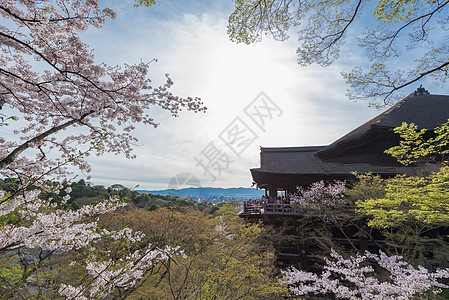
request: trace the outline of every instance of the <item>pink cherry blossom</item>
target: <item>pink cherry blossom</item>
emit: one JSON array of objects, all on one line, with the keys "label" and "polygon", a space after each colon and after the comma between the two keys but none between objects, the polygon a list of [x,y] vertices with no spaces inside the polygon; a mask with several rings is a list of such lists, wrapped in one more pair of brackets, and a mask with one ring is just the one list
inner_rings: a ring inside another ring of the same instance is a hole
[{"label": "pink cherry blossom", "polygon": [[312,184],[309,188],[305,189],[304,187],[298,187],[297,193],[290,195],[290,200],[294,209],[300,212],[312,214],[322,218],[323,220],[335,222],[338,218],[338,211],[337,207],[341,208],[341,206],[347,204],[344,194],[346,190],[346,181],[335,181],[326,185],[324,181],[320,181]]},{"label": "pink cherry blossom", "polygon": [[[443,278],[449,278],[449,269],[441,269],[434,272],[430,272],[422,266],[414,267],[402,260],[401,256],[388,256],[384,253],[380,251],[379,255],[371,253],[367,251],[364,255],[359,255],[345,259],[332,249],[331,255],[332,259],[325,259],[326,264],[321,275],[308,272],[301,271],[294,268],[288,271],[284,271],[284,277],[281,282],[290,285],[290,289],[295,295],[320,294],[334,293],[338,298],[345,299],[392,299],[405,300],[410,299],[415,295],[421,295],[425,292],[430,291],[436,294],[441,292],[440,288],[448,288],[448,286],[439,282]],[[375,275],[372,262],[388,271],[390,275],[388,279],[384,281],[379,280]]]},{"label": "pink cherry blossom", "polygon": [[[125,205],[116,199],[112,199],[74,211],[59,209],[56,203],[43,197],[43,193],[57,194],[64,189],[62,185],[52,184],[49,180],[64,180],[70,175],[69,166],[76,166],[82,173],[90,173],[91,167],[87,161],[89,155],[110,152],[134,159],[132,149],[138,139],[132,134],[137,122],[155,127],[159,124],[148,114],[149,108],[160,107],[177,117],[182,110],[201,112],[206,110],[199,98],[179,97],[170,92],[173,82],[167,74],[165,84],[154,88],[148,76],[151,62],[142,62],[136,65],[110,66],[95,61],[93,52],[79,35],[91,27],[100,28],[108,18],[115,18],[116,14],[111,8],[101,8],[97,0],[3,0],[0,4],[0,98],[0,125],[3,130],[9,130],[8,123],[18,122],[17,129],[11,129],[11,139],[0,138],[0,176],[15,180],[13,192],[0,191],[0,216],[17,215],[22,222],[8,222],[0,229],[0,251],[7,251],[20,247],[37,248],[53,251],[65,251],[85,247],[101,237],[123,238],[135,243],[143,237],[140,233],[125,229],[114,232],[104,231],[98,228],[96,221],[85,222],[86,218],[114,210]],[[117,286],[128,286],[134,283],[143,269],[180,251],[168,247],[163,250],[149,248],[124,258],[121,265],[91,260],[87,266],[88,272],[94,273],[96,268],[100,268],[103,273],[95,275],[98,285],[92,282],[90,295],[84,295],[85,287],[61,286],[61,293],[71,299],[86,299],[94,294],[103,298]],[[66,188],[63,203],[69,200],[70,188]],[[127,273],[122,271],[127,268],[135,271]]]}]

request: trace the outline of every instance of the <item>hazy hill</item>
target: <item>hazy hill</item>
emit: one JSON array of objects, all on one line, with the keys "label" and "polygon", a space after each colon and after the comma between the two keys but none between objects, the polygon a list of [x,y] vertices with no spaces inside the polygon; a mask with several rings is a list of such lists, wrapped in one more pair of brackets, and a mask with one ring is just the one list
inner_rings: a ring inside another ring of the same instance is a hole
[{"label": "hazy hill", "polygon": [[258,190],[254,188],[245,188],[241,187],[237,188],[229,188],[225,189],[223,188],[201,187],[196,188],[192,187],[190,188],[177,189],[155,190],[137,190],[137,192],[142,193],[150,193],[156,195],[161,195],[174,196],[188,198],[194,200],[206,201],[215,203],[216,202],[226,201],[234,199],[240,201],[245,201],[251,199],[257,199],[264,195],[264,190]]}]

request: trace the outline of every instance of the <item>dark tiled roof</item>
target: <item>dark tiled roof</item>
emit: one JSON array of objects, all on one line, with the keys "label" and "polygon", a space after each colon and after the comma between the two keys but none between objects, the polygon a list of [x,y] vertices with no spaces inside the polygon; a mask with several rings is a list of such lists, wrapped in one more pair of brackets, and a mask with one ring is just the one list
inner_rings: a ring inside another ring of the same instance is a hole
[{"label": "dark tiled roof", "polygon": [[417,124],[419,128],[432,129],[448,121],[449,117],[449,96],[423,94],[425,95],[414,95],[412,94],[379,115],[340,138],[325,148],[318,152],[318,157],[335,150],[342,144],[347,144],[362,138],[375,128],[394,128],[400,126],[404,122]]},{"label": "dark tiled roof", "polygon": [[317,151],[325,147],[322,146],[318,147],[302,147],[280,148],[261,148],[261,168],[252,169],[250,171],[283,174],[350,174],[353,172],[365,173],[369,172],[390,174],[395,173],[400,173],[402,167],[380,166],[366,163],[346,164],[335,162],[324,162],[315,155]]},{"label": "dark tiled roof", "polygon": [[381,174],[391,174],[404,173],[407,168],[392,164],[368,163],[366,159],[362,159],[357,163],[343,163],[337,159],[329,160],[329,153],[338,158],[341,153],[345,153],[346,146],[350,145],[357,146],[362,139],[369,141],[370,134],[375,132],[383,134],[396,127],[400,126],[402,122],[415,123],[420,128],[432,129],[446,122],[449,117],[449,96],[424,94],[426,95],[411,95],[371,120],[360,126],[328,146],[296,147],[270,148],[261,148],[261,163],[260,168],[251,169],[253,176],[257,173],[262,174],[321,174],[325,175],[338,174],[350,174],[355,171],[361,173],[371,172]]},{"label": "dark tiled roof", "polygon": [[261,147],[261,153],[276,153],[295,152],[316,152],[328,146],[304,146],[302,147]]}]

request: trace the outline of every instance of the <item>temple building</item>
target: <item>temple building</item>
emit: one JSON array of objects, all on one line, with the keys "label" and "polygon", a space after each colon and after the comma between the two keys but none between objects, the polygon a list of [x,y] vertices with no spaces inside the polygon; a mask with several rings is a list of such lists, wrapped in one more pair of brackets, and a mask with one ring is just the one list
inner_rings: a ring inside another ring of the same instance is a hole
[{"label": "temple building", "polygon": [[[238,215],[248,221],[254,220],[261,221],[275,230],[280,238],[274,244],[277,265],[282,268],[293,265],[296,269],[316,272],[320,271],[316,267],[322,253],[335,245],[348,249],[356,249],[362,252],[366,250],[376,253],[380,245],[385,243],[385,237],[381,231],[373,229],[368,236],[360,227],[350,223],[343,225],[324,221],[320,213],[314,214],[297,208],[288,201],[288,197],[279,199],[278,195],[287,195],[296,192],[297,186],[307,187],[314,182],[322,180],[330,182],[334,180],[356,180],[354,173],[372,173],[387,177],[399,174],[424,174],[425,169],[421,166],[404,166],[383,151],[399,144],[400,136],[394,132],[394,128],[401,126],[403,122],[416,124],[419,129],[428,129],[427,134],[431,136],[435,128],[447,122],[449,118],[449,96],[430,95],[424,88],[420,88],[412,94],[382,113],[327,146],[261,148],[260,157],[260,167],[251,169],[252,177],[258,188],[265,189],[268,200],[254,200],[244,203],[243,211]],[[449,228],[441,227],[427,233],[431,239],[447,239]],[[433,257],[426,257],[426,263],[433,264]],[[440,167],[438,165],[430,165],[430,170]]]},{"label": "temple building", "polygon": [[329,181],[336,180],[350,180],[355,178],[354,173],[373,173],[386,177],[398,174],[409,173],[417,171],[413,166],[406,167],[398,163],[396,159],[384,153],[385,150],[399,144],[400,136],[392,131],[404,122],[417,124],[418,129],[426,128],[430,131],[449,120],[449,96],[439,95],[431,95],[423,88],[419,88],[416,92],[407,97],[384,112],[355,129],[329,145],[325,146],[290,147],[269,148],[261,147],[260,158],[260,168],[250,169],[252,177],[258,188],[266,190],[267,196],[275,198],[280,191],[286,194],[294,193],[297,186],[307,186],[314,182],[321,180]]}]

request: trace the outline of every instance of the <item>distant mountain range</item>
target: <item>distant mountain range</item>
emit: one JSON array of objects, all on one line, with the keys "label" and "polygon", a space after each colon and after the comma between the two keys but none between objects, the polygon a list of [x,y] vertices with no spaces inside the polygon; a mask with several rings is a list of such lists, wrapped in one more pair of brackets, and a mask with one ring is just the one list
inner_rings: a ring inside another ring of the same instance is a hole
[{"label": "distant mountain range", "polygon": [[191,188],[176,189],[156,190],[137,190],[137,192],[142,193],[150,193],[156,195],[162,195],[175,196],[187,198],[197,201],[206,201],[210,202],[215,203],[232,200],[242,201],[246,201],[250,199],[259,199],[264,194],[264,190],[258,190],[254,188],[245,188],[241,187],[237,188],[229,188],[225,189],[223,188],[201,187],[193,187]]}]

